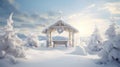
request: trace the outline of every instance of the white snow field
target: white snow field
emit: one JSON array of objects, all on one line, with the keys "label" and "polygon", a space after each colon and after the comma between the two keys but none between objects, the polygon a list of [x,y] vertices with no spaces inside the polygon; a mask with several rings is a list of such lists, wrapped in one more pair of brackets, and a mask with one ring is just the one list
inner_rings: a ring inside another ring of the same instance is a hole
[{"label": "white snow field", "polygon": [[[92,53],[90,56],[87,50],[85,45],[82,45],[82,43],[78,45],[74,45],[76,46],[74,48],[69,46],[67,48],[63,45],[56,45],[56,47],[46,47],[46,41],[39,41],[37,37],[38,36],[30,35],[27,39],[25,43],[19,38],[18,37],[15,33],[13,26],[12,15],[13,15],[12,13],[7,21],[7,24],[2,31],[6,34],[0,35],[0,67],[120,67],[120,48],[119,44],[120,42],[120,28],[114,25],[113,23],[108,29],[106,35],[107,33],[108,38],[109,39],[102,43],[105,45],[100,49],[102,50],[100,54],[97,52],[93,55]],[[101,40],[99,38],[97,39],[96,33],[92,40],[91,39],[90,45],[98,44]],[[95,47],[90,47],[93,48],[97,48]],[[110,31],[110,35],[109,33]],[[100,60],[101,59],[103,60]]]},{"label": "white snow field", "polygon": [[[67,48],[63,46],[58,46],[54,48],[48,48],[44,47],[29,49],[26,51],[27,56],[25,57],[27,58],[21,59],[20,58],[17,64],[11,64],[3,60],[0,60],[0,67],[120,67],[117,63],[115,64],[116,63],[101,64],[97,64],[97,60],[100,58],[96,55],[82,55],[74,54],[70,53],[76,51],[77,50],[74,48]],[[80,51],[76,52],[78,53]],[[78,47],[77,49],[78,50]]]}]

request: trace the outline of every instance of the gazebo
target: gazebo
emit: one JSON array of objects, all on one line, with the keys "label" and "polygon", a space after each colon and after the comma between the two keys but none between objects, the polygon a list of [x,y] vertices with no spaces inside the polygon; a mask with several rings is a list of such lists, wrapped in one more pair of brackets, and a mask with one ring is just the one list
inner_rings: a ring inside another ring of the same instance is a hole
[{"label": "gazebo", "polygon": [[[54,48],[56,44],[64,44],[67,48],[67,46],[71,46],[74,47],[74,34],[78,32],[78,30],[73,27],[65,22],[64,23],[63,19],[61,19],[56,22],[52,24],[43,30],[42,33],[45,33],[47,37],[47,47],[51,46],[53,41],[53,44],[54,42],[53,46]],[[52,34],[51,33],[55,31],[59,32],[57,33],[62,33],[63,31],[67,31],[69,33],[68,36],[68,40],[52,40]]]}]

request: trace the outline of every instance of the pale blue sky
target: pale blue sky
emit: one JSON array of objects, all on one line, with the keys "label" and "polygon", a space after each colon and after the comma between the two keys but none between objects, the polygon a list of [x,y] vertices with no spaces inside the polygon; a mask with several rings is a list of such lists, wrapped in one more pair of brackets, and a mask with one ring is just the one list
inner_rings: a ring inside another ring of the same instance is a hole
[{"label": "pale blue sky", "polygon": [[79,12],[86,7],[92,4],[99,4],[97,5],[102,4],[106,2],[109,2],[110,0],[109,1],[105,0],[16,0],[17,4],[18,2],[19,8],[21,11],[30,12],[38,12],[42,13],[40,12],[53,11],[59,11],[60,10],[64,12],[64,14],[67,14]]},{"label": "pale blue sky", "polygon": [[[65,21],[70,24],[74,27],[78,29],[81,32],[80,35],[86,35],[90,34],[93,30],[94,25],[97,25],[99,29],[100,28],[102,29],[100,30],[105,30],[111,22],[111,17],[114,17],[115,21],[119,24],[120,24],[120,0],[0,0],[0,18],[1,25],[5,22],[6,18],[2,18],[4,17],[8,17],[11,12],[14,12],[13,18],[14,22],[15,28],[26,33],[30,32],[31,30],[32,32],[34,31],[38,33],[40,33],[37,31],[41,31],[43,27],[45,27],[50,24],[56,21],[57,17],[60,15],[59,12],[60,11],[64,12],[63,13],[62,15],[65,17]],[[3,21],[1,21],[1,20],[5,20]]]}]

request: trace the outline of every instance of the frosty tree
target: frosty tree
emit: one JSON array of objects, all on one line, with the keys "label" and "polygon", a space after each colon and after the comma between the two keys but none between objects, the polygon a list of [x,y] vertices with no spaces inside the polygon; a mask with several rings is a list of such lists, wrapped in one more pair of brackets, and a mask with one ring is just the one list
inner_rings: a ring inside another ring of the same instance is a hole
[{"label": "frosty tree", "polygon": [[94,31],[91,36],[87,47],[88,47],[88,52],[96,52],[101,50],[102,40],[101,36],[97,27],[95,27]]},{"label": "frosty tree", "polygon": [[24,50],[22,46],[23,44],[22,40],[18,38],[18,37],[15,33],[15,32],[13,28],[13,20],[12,19],[13,13],[11,13],[9,17],[9,19],[7,19],[7,25],[3,28],[2,32],[3,30],[3,35],[0,36],[0,58],[4,58],[5,57],[10,58],[10,61],[11,59],[13,63],[15,63],[15,59],[14,58],[20,57],[24,57],[25,55]]},{"label": "frosty tree", "polygon": [[118,33],[119,35],[119,31],[116,31],[120,29],[119,28],[116,23],[112,23],[106,31],[106,33],[104,34],[106,34],[108,39],[113,39]]},{"label": "frosty tree", "polygon": [[105,63],[109,61],[116,61],[120,62],[120,28],[116,23],[112,23],[106,31],[106,33],[105,33],[107,37],[107,39],[103,44],[103,48],[100,53],[99,55],[101,58],[102,63]]}]

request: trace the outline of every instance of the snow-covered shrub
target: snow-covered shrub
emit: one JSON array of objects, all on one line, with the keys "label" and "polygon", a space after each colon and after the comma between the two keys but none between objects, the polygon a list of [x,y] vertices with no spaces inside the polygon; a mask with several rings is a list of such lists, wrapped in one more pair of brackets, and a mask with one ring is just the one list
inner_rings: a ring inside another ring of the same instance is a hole
[{"label": "snow-covered shrub", "polygon": [[87,49],[88,47],[88,52],[97,52],[101,50],[102,42],[102,38],[100,34],[98,29],[96,27],[90,38],[88,44]]},{"label": "snow-covered shrub", "polygon": [[15,32],[13,28],[13,22],[12,17],[13,13],[12,13],[7,21],[7,25],[2,29],[3,33],[4,34],[0,35],[1,39],[0,37],[0,53],[1,57],[5,56],[10,55],[16,58],[17,57],[25,57],[25,53],[23,48],[22,45],[24,44],[20,38],[19,39]]},{"label": "snow-covered shrub", "polygon": [[1,50],[0,53],[0,58],[4,58],[5,54],[5,51]]},{"label": "snow-covered shrub", "polygon": [[46,40],[43,40],[39,42],[41,48],[42,47],[46,47]]},{"label": "snow-covered shrub", "polygon": [[9,63],[16,64],[17,62],[16,58],[12,55],[7,54],[5,57],[5,60],[9,62]]},{"label": "snow-covered shrub", "polygon": [[37,47],[38,47],[39,43],[39,41],[38,36],[37,36],[34,34],[30,34],[27,38],[26,42],[27,41],[26,45],[27,43],[27,47],[28,46],[34,47],[32,46]]},{"label": "snow-covered shrub", "polygon": [[106,32],[106,37],[107,35],[108,40],[106,40],[103,44],[103,48],[99,54],[99,55],[101,58],[101,62],[104,63],[112,61],[116,61],[120,62],[120,28],[117,24],[113,23],[114,24],[111,24],[109,28],[108,28]]},{"label": "snow-covered shrub", "polygon": [[84,48],[80,46],[75,46],[74,49],[70,54],[81,55],[87,55],[87,54]]}]

